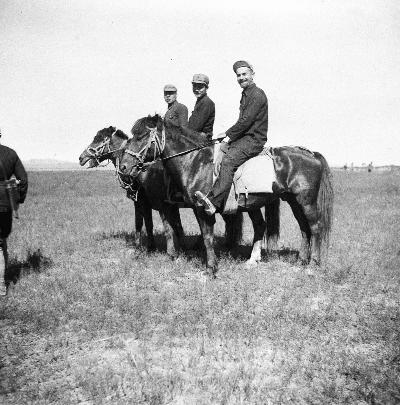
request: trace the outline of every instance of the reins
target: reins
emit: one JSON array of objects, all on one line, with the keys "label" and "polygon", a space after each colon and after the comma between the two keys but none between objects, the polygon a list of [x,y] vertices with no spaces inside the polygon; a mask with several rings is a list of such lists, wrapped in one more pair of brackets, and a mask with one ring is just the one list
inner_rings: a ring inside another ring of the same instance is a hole
[{"label": "reins", "polygon": [[[126,140],[121,144],[119,148],[112,150],[111,151],[110,142],[112,137],[117,133],[118,129],[116,129],[111,135],[111,136],[94,148],[89,146],[86,149],[87,154],[91,157],[96,161],[98,167],[106,167],[109,163],[110,159],[109,158],[107,163],[102,165],[100,160],[98,159],[101,157],[106,157],[107,155],[111,155],[116,152],[124,148],[127,142],[127,140]],[[108,150],[105,149],[108,148]]]},{"label": "reins", "polygon": [[[206,142],[189,149],[179,152],[173,154],[165,157],[161,156],[164,150],[165,146],[165,130],[163,129],[161,133],[161,139],[159,138],[157,128],[152,128],[146,127],[150,132],[149,139],[144,147],[136,153],[126,148],[124,152],[136,158],[138,162],[132,166],[132,169],[137,167],[139,171],[144,171],[150,166],[160,161],[166,161],[176,157],[180,156],[220,143],[223,138],[219,138],[211,141]],[[153,155],[153,159],[151,161],[145,162],[146,157],[148,150],[153,143],[155,144]],[[119,163],[118,165],[118,171],[120,175],[124,174],[119,170]]]}]

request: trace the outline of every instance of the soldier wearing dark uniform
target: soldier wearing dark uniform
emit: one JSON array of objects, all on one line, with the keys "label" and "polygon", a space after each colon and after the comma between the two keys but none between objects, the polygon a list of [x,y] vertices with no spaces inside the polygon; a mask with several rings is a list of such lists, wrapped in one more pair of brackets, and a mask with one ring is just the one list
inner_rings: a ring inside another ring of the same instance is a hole
[{"label": "soldier wearing dark uniform", "polygon": [[[28,180],[26,171],[16,152],[12,149],[0,144],[0,296],[5,296],[7,292],[5,280],[5,273],[7,261],[7,239],[11,232],[12,226],[12,214],[17,205],[24,202],[28,187]],[[14,183],[10,181],[10,177],[15,177],[19,185],[12,189],[14,191],[13,196],[10,196],[10,186]]]},{"label": "soldier wearing dark uniform", "polygon": [[263,90],[257,87],[254,82],[254,72],[252,67],[247,61],[238,61],[233,65],[233,69],[236,74],[238,83],[243,88],[242,97],[240,103],[240,112],[238,121],[224,133],[219,137],[224,137],[221,146],[221,152],[224,154],[222,159],[220,173],[210,192],[207,196],[200,191],[196,191],[195,195],[199,203],[203,205],[207,214],[212,215],[217,211],[222,212],[232,184],[234,174],[238,167],[249,159],[259,154],[263,149],[264,144],[267,140],[268,120],[268,103],[267,98]]},{"label": "soldier wearing dark uniform", "polygon": [[189,119],[188,126],[189,130],[206,134],[207,137],[211,138],[212,136],[215,117],[215,103],[208,97],[207,92],[209,85],[209,79],[207,75],[203,74],[194,74],[192,81],[192,86],[193,92],[197,100],[193,111]]},{"label": "soldier wearing dark uniform", "polygon": [[164,99],[168,105],[168,109],[164,117],[164,125],[167,138],[170,138],[174,139],[181,134],[181,128],[187,127],[188,123],[188,110],[186,106],[182,104],[177,102],[177,89],[174,85],[168,84],[164,86]]}]

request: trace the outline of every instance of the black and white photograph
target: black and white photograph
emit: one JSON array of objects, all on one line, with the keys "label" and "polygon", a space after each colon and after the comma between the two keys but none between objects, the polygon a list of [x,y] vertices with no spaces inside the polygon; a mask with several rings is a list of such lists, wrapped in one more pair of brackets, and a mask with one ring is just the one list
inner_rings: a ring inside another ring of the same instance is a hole
[{"label": "black and white photograph", "polygon": [[395,0],[305,0],[203,1],[0,0],[0,404],[61,404],[242,405],[327,404],[388,405],[400,404],[400,3]]}]

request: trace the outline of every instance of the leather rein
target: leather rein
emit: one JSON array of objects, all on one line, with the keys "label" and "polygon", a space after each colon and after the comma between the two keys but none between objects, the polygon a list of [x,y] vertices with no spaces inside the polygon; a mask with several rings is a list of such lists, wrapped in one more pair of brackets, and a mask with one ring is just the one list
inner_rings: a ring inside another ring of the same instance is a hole
[{"label": "leather rein", "polygon": [[[149,139],[145,146],[138,152],[134,152],[126,148],[124,152],[136,158],[138,162],[132,166],[132,169],[136,167],[139,171],[143,172],[150,166],[154,164],[159,161],[166,161],[175,157],[181,156],[192,152],[198,150],[200,150],[213,145],[217,143],[220,143],[223,138],[210,141],[194,147],[165,157],[161,156],[164,150],[165,146],[165,130],[163,129],[161,133],[161,139],[158,134],[157,128],[151,128],[147,128],[150,132]],[[153,143],[155,145],[153,157],[152,161],[145,162],[148,150]],[[119,169],[119,163],[117,171],[122,174]]]}]

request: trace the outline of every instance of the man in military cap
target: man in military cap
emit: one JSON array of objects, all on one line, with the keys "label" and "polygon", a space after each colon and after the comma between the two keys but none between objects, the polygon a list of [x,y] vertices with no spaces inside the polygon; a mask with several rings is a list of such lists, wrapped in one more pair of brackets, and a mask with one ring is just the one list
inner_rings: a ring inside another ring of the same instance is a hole
[{"label": "man in military cap", "polygon": [[168,109],[164,117],[164,123],[166,135],[167,138],[172,138],[174,141],[180,135],[182,127],[187,127],[188,123],[188,110],[186,106],[182,104],[177,102],[177,89],[173,84],[168,84],[164,86],[164,99],[168,105]]},{"label": "man in military cap", "polygon": [[[5,296],[7,292],[5,280],[5,273],[8,255],[7,250],[7,239],[11,232],[12,224],[12,215],[16,205],[24,202],[28,187],[28,181],[27,174],[22,163],[14,150],[3,145],[0,145],[0,296]],[[10,180],[11,177],[15,177],[19,184],[13,190],[18,192],[12,195],[11,192],[12,183]],[[1,138],[1,129],[0,136]]]},{"label": "man in military cap", "polygon": [[188,126],[189,130],[205,134],[211,139],[215,117],[215,103],[208,97],[207,92],[209,85],[209,79],[207,75],[199,73],[201,74],[194,74],[192,81],[192,87],[195,97],[197,98],[193,112],[189,119]]},{"label": "man in military cap", "polygon": [[251,65],[245,61],[236,61],[233,66],[239,85],[243,89],[240,104],[240,113],[237,122],[224,133],[219,136],[224,139],[221,144],[221,151],[223,154],[219,176],[207,196],[200,191],[196,191],[195,195],[199,203],[203,205],[207,214],[212,215],[217,211],[222,213],[233,180],[234,174],[238,167],[249,159],[259,154],[263,149],[264,144],[267,140],[268,120],[268,103],[267,98],[263,90],[257,87],[254,82],[254,71]]}]

